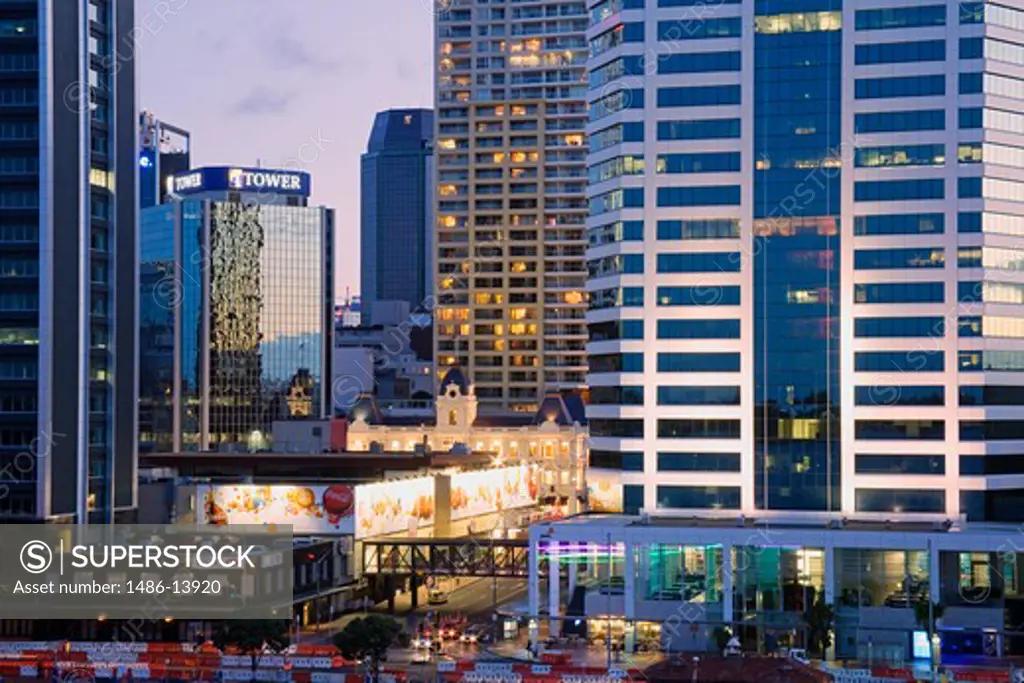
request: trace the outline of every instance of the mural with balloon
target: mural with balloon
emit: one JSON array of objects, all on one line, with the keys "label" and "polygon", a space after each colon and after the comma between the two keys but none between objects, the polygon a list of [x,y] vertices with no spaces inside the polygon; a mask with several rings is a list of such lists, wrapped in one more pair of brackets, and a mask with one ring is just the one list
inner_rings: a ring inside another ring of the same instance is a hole
[{"label": "mural with balloon", "polygon": [[291,525],[295,534],[353,534],[355,530],[354,512],[355,508],[355,487],[343,484],[309,486],[213,485],[201,485],[197,487],[197,522],[201,524],[226,525],[265,525],[272,524]]}]

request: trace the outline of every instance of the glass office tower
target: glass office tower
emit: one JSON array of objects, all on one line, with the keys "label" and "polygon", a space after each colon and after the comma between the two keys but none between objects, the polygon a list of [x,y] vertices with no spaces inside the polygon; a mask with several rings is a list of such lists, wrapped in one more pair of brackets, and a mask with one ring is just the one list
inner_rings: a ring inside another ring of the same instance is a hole
[{"label": "glass office tower", "polygon": [[473,377],[482,410],[535,411],[546,391],[580,388],[585,382],[585,245],[586,191],[584,129],[586,122],[586,10],[584,0],[448,0],[437,3],[436,23],[437,209],[436,227],[438,308],[435,314],[435,352],[441,374],[457,364]]},{"label": "glass office tower", "polygon": [[131,0],[32,0],[0,3],[0,493],[0,522],[87,522],[132,521],[136,507],[135,347],[137,182],[134,4]]},{"label": "glass office tower", "polygon": [[590,3],[589,244],[591,430],[595,462],[622,470],[625,508],[839,513],[883,516],[898,513],[984,520],[1019,520],[1024,500],[1024,287],[1019,280],[1024,214],[1024,83],[1015,67],[1024,55],[1024,9],[977,2],[896,3],[849,0],[724,0],[715,4],[682,0],[603,0]]},{"label": "glass office tower", "polygon": [[426,298],[433,293],[433,153],[434,119],[432,110],[424,109],[396,109],[377,113],[366,150],[361,159],[361,291],[363,319],[370,325],[375,301],[406,301],[413,312],[431,313],[434,303]]},{"label": "glass office tower", "polygon": [[163,202],[167,195],[167,178],[190,169],[190,133],[159,119],[152,112],[142,111],[139,117],[139,159],[140,207],[144,209]]},{"label": "glass office tower", "polygon": [[330,414],[330,365],[333,343],[333,210],[307,206],[310,179],[306,174],[258,169],[205,168],[172,177],[172,191],[177,198],[143,211],[140,318],[140,451],[149,452],[268,449],[274,420],[321,418]]}]

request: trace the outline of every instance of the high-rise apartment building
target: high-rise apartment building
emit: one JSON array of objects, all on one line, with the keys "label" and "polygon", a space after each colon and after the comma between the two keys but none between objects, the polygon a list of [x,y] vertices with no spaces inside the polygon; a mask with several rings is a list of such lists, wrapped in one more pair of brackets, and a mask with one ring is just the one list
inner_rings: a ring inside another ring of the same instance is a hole
[{"label": "high-rise apartment building", "polygon": [[275,420],[321,419],[332,411],[330,391],[334,327],[333,261],[333,209],[308,206],[311,181],[307,173],[261,169],[206,167],[172,177],[174,198],[141,212],[139,452],[268,450]]},{"label": "high-rise apartment building", "polygon": [[434,113],[427,109],[394,109],[378,113],[361,164],[361,284],[362,310],[368,324],[372,324],[374,304],[378,301],[406,301],[411,311],[428,310],[433,304],[426,298],[434,292],[433,249],[433,159]]},{"label": "high-rise apartment building", "polygon": [[0,488],[0,521],[100,522],[133,520],[136,505],[135,402],[136,331],[135,326],[137,181],[134,4],[131,0],[41,0],[0,3]]},{"label": "high-rise apartment building", "polygon": [[152,112],[142,111],[139,118],[139,157],[140,207],[144,209],[163,202],[172,188],[168,188],[168,181],[170,177],[188,170],[191,164],[189,132],[160,120]]},{"label": "high-rise apartment building", "polygon": [[444,3],[436,18],[437,213],[436,226],[438,307],[435,313],[435,349],[440,373],[457,364],[474,377],[481,410],[535,410],[548,390],[576,388],[585,383],[585,227],[586,23],[584,1],[562,0],[457,0]]},{"label": "high-rise apartment building", "polygon": [[787,0],[700,2],[685,0],[590,0],[588,249],[592,464],[622,469],[625,508],[886,514],[919,513],[983,520],[1020,520],[1024,506],[1024,267],[1024,79],[1024,7],[1020,3]]}]

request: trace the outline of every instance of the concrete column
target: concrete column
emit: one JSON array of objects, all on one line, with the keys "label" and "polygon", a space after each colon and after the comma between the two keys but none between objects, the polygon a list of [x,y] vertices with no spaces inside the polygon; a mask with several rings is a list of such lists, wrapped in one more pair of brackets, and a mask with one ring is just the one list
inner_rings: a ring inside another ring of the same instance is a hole
[{"label": "concrete column", "polygon": [[549,631],[551,636],[557,636],[559,633],[560,599],[560,567],[558,545],[552,544],[549,554],[549,558],[548,562],[549,566],[548,574],[549,590]]},{"label": "concrete column", "polygon": [[933,603],[940,602],[940,583],[941,571],[939,550],[935,547],[933,543],[929,543],[929,587],[930,599]]},{"label": "concrete column", "polygon": [[835,586],[836,582],[835,573],[836,564],[835,557],[836,555],[834,546],[830,544],[824,548],[824,599],[827,604],[835,605]]},{"label": "concrete column", "polygon": [[528,607],[531,620],[536,620],[540,612],[539,579],[540,553],[540,544],[537,540],[532,540],[528,556]]},{"label": "concrete column", "polygon": [[629,657],[635,652],[636,638],[636,623],[629,619],[625,624],[624,649],[625,657],[625,661],[629,661]]},{"label": "concrete column", "polygon": [[722,582],[721,586],[722,594],[722,618],[727,626],[731,626],[733,619],[733,559],[732,555],[733,545],[727,542],[723,544],[721,568]]},{"label": "concrete column", "polygon": [[568,600],[571,601],[575,590],[578,570],[577,563],[575,560],[571,560],[568,564]]},{"label": "concrete column", "polygon": [[628,620],[635,618],[636,606],[636,580],[637,576],[635,550],[642,546],[635,546],[627,541],[624,541],[624,617]]},{"label": "concrete column", "polygon": [[[824,599],[826,603],[835,606],[835,585],[836,581],[835,574],[836,563],[835,558],[835,547],[829,543],[824,549]],[[825,655],[826,661],[833,661],[835,657],[836,643],[838,639],[835,626],[833,624],[833,632],[832,645],[826,650]]]}]

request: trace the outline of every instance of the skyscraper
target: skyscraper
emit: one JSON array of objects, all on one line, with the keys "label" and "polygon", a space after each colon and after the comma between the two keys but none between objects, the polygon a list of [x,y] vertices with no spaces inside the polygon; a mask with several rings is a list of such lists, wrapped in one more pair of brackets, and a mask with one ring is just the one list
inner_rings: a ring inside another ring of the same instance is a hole
[{"label": "skyscraper", "polygon": [[595,461],[621,469],[626,508],[833,511],[843,513],[925,513],[982,520],[1020,519],[1024,496],[1024,289],[1017,272],[1022,264],[1024,86],[1014,65],[1024,58],[1024,10],[978,2],[937,2],[929,5],[831,0],[688,1],[612,0],[590,3],[589,243],[591,429]]},{"label": "skyscraper", "polygon": [[186,131],[160,120],[150,112],[142,111],[139,118],[139,152],[140,204],[142,209],[164,202],[168,194],[168,178],[188,170],[191,164],[190,147],[190,134]]},{"label": "skyscraper", "polygon": [[139,450],[145,452],[267,449],[274,420],[321,418],[331,413],[330,391],[334,325],[333,257],[333,209],[308,206],[311,178],[305,173],[259,169],[214,167],[197,169],[172,177],[173,198],[142,213],[140,328]]},{"label": "skyscraper", "polygon": [[36,2],[3,3],[0,16],[0,281],[0,521],[46,520],[56,522],[131,520],[136,506],[135,403],[136,332],[135,328],[137,179],[135,66],[133,45],[134,3],[130,1],[40,0]]},{"label": "skyscraper", "polygon": [[373,305],[377,301],[406,301],[413,312],[433,306],[426,297],[433,292],[433,154],[434,124],[433,111],[425,109],[395,109],[378,113],[361,164],[361,293],[364,318],[367,324],[372,324]]},{"label": "skyscraper", "polygon": [[435,315],[436,356],[440,372],[459,364],[475,379],[481,410],[536,410],[546,391],[581,387],[585,380],[585,167],[584,128],[586,124],[586,12],[583,0],[538,0],[529,2],[459,0],[441,3],[437,15],[437,286],[439,305]]}]

